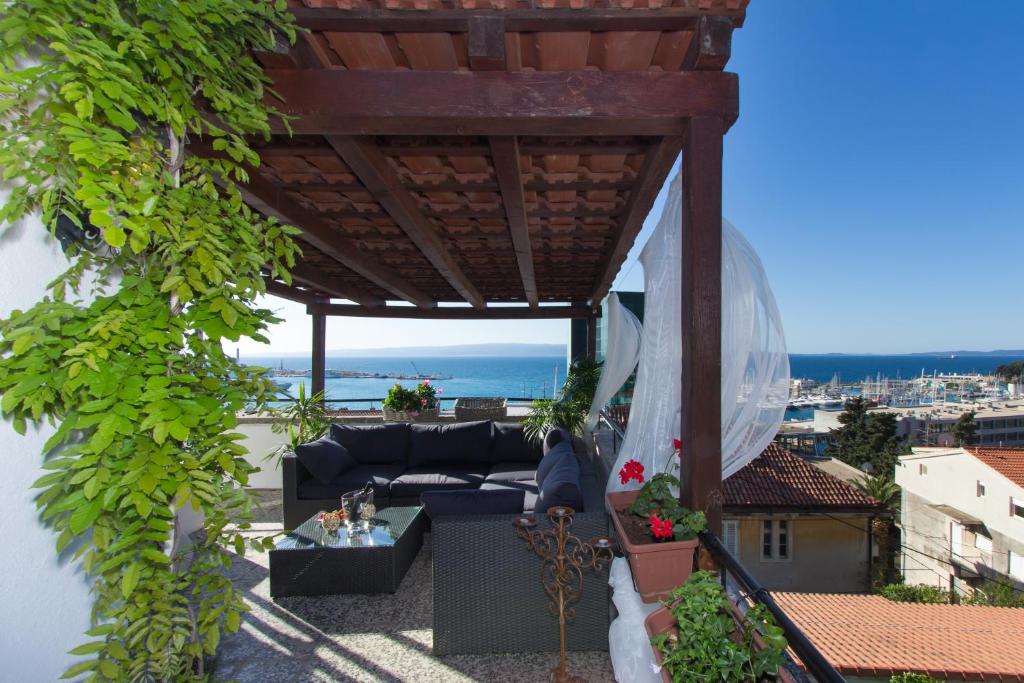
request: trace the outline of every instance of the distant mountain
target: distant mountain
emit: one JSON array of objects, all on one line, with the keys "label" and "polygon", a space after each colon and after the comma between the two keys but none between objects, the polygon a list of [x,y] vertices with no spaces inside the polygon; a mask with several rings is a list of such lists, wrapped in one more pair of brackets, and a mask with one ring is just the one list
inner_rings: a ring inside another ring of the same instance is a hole
[{"label": "distant mountain", "polygon": [[1001,350],[983,351],[961,350],[949,351],[912,353],[906,355],[923,356],[947,356],[951,355],[962,356],[1024,356],[1024,350]]},{"label": "distant mountain", "polygon": [[419,346],[359,349],[340,349],[327,351],[328,357],[501,357],[548,357],[565,356],[567,347],[563,344],[492,343],[491,343],[487,344],[453,345],[447,346]]},{"label": "distant mountain", "polygon": [[1024,356],[1024,350],[1000,350],[978,351],[966,350],[944,351],[897,353],[892,354],[880,353],[847,353],[841,352],[819,353],[791,353],[790,356],[845,356],[868,357],[874,356],[889,357],[905,356],[924,357],[947,357],[951,355],[969,357],[1012,356]]}]

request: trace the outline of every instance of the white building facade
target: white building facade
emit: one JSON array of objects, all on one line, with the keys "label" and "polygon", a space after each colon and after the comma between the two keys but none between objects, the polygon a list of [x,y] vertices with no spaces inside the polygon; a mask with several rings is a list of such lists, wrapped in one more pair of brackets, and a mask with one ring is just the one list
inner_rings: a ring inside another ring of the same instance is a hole
[{"label": "white building facade", "polygon": [[902,487],[901,529],[902,541],[901,565],[906,583],[930,585],[964,594],[988,579],[1024,589],[1024,449],[969,448],[915,448],[912,455],[902,456],[896,469],[896,483]]}]

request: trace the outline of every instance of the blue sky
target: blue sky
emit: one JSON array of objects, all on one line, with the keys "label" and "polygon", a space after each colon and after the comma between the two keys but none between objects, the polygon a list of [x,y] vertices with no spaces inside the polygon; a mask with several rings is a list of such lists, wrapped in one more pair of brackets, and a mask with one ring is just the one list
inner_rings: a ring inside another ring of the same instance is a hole
[{"label": "blue sky", "polygon": [[[965,12],[962,3],[918,0],[898,2],[867,1],[752,0],[744,27],[735,32],[729,70],[740,74],[740,117],[725,139],[723,214],[745,234],[762,258],[782,313],[789,349],[794,352],[903,352],[954,349],[1024,348],[1024,316],[1019,302],[1024,284],[1024,45],[1019,36],[1024,3],[1002,3],[996,12]],[[566,321],[444,322],[331,319],[328,330],[328,349],[505,341],[564,343],[568,337]],[[271,331],[271,348],[243,343],[242,353],[305,352],[309,347],[309,321],[301,306],[267,299],[288,320]],[[642,270],[635,258],[662,207],[660,198],[616,283],[616,289],[643,289]]]}]

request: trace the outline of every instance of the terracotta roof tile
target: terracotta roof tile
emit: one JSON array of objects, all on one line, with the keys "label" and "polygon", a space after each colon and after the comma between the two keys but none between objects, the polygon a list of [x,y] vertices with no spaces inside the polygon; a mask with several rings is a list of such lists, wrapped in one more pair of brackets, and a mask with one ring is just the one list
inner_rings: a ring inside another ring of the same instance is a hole
[{"label": "terracotta roof tile", "polygon": [[827,659],[841,674],[851,676],[887,676],[908,671],[921,673],[944,680],[979,680],[1024,681],[1024,610],[998,607],[896,603],[876,595],[793,593],[773,593],[773,597]]},{"label": "terracotta roof tile", "polygon": [[773,442],[756,458],[724,481],[723,486],[726,507],[789,508],[827,507],[832,508],[869,508],[878,507],[876,501],[849,484],[825,472],[786,450]]},{"label": "terracotta roof tile", "polygon": [[1018,448],[999,448],[970,446],[964,449],[973,455],[991,468],[995,470],[1017,485],[1024,487],[1024,449]]}]

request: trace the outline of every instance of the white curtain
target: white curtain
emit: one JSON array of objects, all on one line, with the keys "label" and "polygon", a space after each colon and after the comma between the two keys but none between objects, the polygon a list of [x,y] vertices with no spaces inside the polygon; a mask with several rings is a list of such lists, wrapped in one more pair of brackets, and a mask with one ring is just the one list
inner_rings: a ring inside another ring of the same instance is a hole
[{"label": "white curtain", "polygon": [[599,381],[586,423],[586,429],[591,432],[597,425],[600,412],[630,377],[637,365],[639,358],[642,329],[642,325],[635,315],[622,304],[616,293],[610,293],[607,303],[608,319],[604,358]]},{"label": "white curtain", "polygon": [[[749,244],[731,224],[723,220],[722,325],[722,472],[725,479],[755,457],[769,444],[781,424],[788,396],[789,366],[779,313],[761,263]],[[681,380],[680,300],[680,270],[682,202],[681,179],[678,173],[671,181],[669,194],[657,227],[644,248],[640,258],[645,274],[645,314],[638,372],[627,430],[607,490],[623,489],[617,473],[626,460],[635,459],[644,465],[646,478],[666,469],[673,453],[672,440],[679,437]],[[682,453],[685,460],[688,444],[682,443]]]}]

